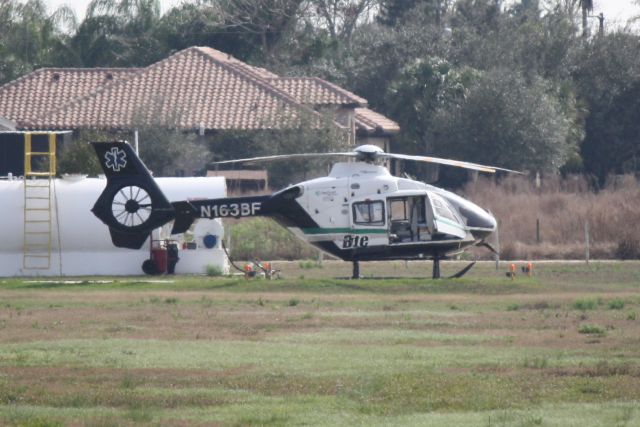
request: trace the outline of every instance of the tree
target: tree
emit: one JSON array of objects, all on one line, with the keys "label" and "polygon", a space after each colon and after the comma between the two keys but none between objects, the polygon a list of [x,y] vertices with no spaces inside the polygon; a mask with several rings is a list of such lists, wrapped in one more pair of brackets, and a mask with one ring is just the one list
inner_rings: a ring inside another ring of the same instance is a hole
[{"label": "tree", "polygon": [[65,30],[73,30],[75,26],[75,16],[70,8],[62,7],[50,14],[47,13],[46,6],[42,0],[30,0],[25,3],[9,0],[1,0],[0,5],[0,83],[8,81],[41,67],[58,65],[67,57]]},{"label": "tree", "polygon": [[442,106],[436,113],[432,130],[436,155],[515,169],[550,171],[559,170],[572,151],[569,124],[562,113],[562,107],[555,97],[551,85],[539,78],[530,84],[521,76],[501,69],[484,74],[470,85],[464,96],[453,102]]},{"label": "tree", "polygon": [[343,41],[346,45],[350,44],[352,34],[360,23],[369,21],[378,4],[378,0],[307,0],[302,17],[301,18],[318,28],[327,31],[331,40],[334,42]]},{"label": "tree", "polygon": [[586,137],[581,146],[581,152],[587,172],[597,176],[602,185],[608,174],[628,170],[624,153],[632,153],[626,147],[638,143],[637,138],[632,138],[636,120],[630,118],[626,111],[637,115],[637,105],[633,100],[631,94],[637,94],[637,86],[640,82],[640,36],[625,32],[613,32],[589,41],[579,53],[576,59],[572,75],[581,100],[586,106],[588,113],[585,119],[586,125]]},{"label": "tree", "polygon": [[235,35],[236,42],[240,42],[247,45],[260,47],[260,59],[265,62],[273,62],[277,48],[284,39],[293,32],[303,0],[211,0],[205,3],[213,10],[212,14],[219,18],[219,27],[221,31]]},{"label": "tree", "polygon": [[457,69],[448,62],[440,58],[434,57],[428,57],[424,59],[419,59],[401,69],[401,74],[391,83],[386,93],[388,101],[387,107],[390,114],[397,119],[403,132],[396,142],[396,149],[421,154],[428,154],[433,152],[434,147],[428,135],[434,124],[434,115],[437,109],[444,105],[464,96],[465,89],[473,79],[477,78],[478,71],[468,68]]},{"label": "tree", "polygon": [[378,21],[387,26],[396,27],[409,20],[417,14],[428,16],[430,21],[440,25],[443,21],[444,15],[454,2],[451,0],[380,0],[380,12],[378,16]]},{"label": "tree", "polygon": [[[319,116],[310,112],[299,111],[297,117],[281,118],[273,118],[279,125],[265,123],[265,129],[256,131],[233,131],[219,132],[208,136],[210,149],[213,160],[220,160],[268,155],[299,153],[345,151],[348,146],[348,131],[335,123],[330,113]],[[264,164],[268,171],[271,186],[279,188],[298,181],[318,176],[326,175],[327,160],[290,160]],[[284,120],[286,127],[282,126]]]},{"label": "tree", "polygon": [[158,0],[92,0],[87,9],[87,15],[72,40],[72,45],[78,53],[78,61],[84,66],[90,67],[103,66],[145,66],[166,56],[167,51],[156,34],[157,28],[160,21],[160,6]]},{"label": "tree", "polygon": [[593,0],[579,0],[579,4],[582,11],[582,19],[583,37],[587,38],[589,34],[588,23],[588,13],[593,10]]},{"label": "tree", "polygon": [[624,174],[628,173],[637,174],[640,170],[640,122],[637,117],[640,110],[640,81],[636,81],[625,91],[612,99],[611,104],[604,110],[591,115],[587,121],[586,136],[583,146],[583,151],[587,164],[588,170],[594,173],[603,185],[609,173]]},{"label": "tree", "polygon": [[91,141],[112,140],[113,138],[105,137],[103,133],[95,131],[81,131],[72,141],[64,143],[57,164],[57,170],[59,174],[79,174],[94,175],[103,174],[102,169],[93,148],[87,141]]}]

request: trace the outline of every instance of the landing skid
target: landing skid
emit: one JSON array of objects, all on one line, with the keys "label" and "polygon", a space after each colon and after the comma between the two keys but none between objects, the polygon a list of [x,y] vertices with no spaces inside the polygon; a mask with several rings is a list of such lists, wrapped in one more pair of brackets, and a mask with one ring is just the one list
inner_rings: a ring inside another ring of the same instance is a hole
[{"label": "landing skid", "polygon": [[[434,258],[433,263],[432,279],[437,279],[441,278],[440,265],[440,258]],[[460,278],[466,274],[476,263],[475,260],[453,275],[448,277],[450,279],[456,278]],[[360,279],[360,270],[359,261],[355,260],[352,263],[352,275],[351,279]]]}]

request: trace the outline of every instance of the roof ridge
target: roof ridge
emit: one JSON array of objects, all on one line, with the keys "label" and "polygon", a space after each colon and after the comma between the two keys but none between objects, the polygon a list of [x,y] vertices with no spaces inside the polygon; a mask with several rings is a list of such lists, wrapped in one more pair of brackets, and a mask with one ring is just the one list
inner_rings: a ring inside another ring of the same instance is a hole
[{"label": "roof ridge", "polygon": [[[225,63],[233,67],[237,66],[243,70],[262,79],[266,78],[262,76],[259,71],[263,71],[273,76],[268,78],[275,78],[279,77],[277,74],[273,73],[265,68],[261,67],[254,66],[247,63],[236,58],[232,55],[208,46],[193,46],[193,48],[197,49],[204,54],[211,57],[217,61]],[[209,51],[213,51],[214,55],[226,58],[222,61],[220,59],[210,55]]]},{"label": "roof ridge", "polygon": [[79,71],[94,72],[98,71],[129,70],[139,70],[145,67],[44,67],[39,69],[35,71]]},{"label": "roof ridge", "polygon": [[[299,102],[292,96],[269,83],[267,79],[257,76],[243,68],[238,68],[232,67],[226,62],[209,55],[198,47],[192,47],[184,50],[194,49],[201,55],[213,61],[222,67],[230,71],[239,75],[247,81],[257,85],[270,92],[277,97],[282,99],[299,109],[303,110],[321,119],[321,115],[313,109]],[[230,55],[229,56],[237,61],[237,59]],[[217,52],[224,53],[211,48]]]}]

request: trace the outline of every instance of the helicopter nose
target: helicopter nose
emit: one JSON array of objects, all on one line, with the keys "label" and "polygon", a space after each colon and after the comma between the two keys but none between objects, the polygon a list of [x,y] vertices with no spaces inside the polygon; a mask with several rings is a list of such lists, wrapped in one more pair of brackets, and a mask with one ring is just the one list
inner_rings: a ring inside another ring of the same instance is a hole
[{"label": "helicopter nose", "polygon": [[497,222],[494,216],[488,211],[470,201],[463,198],[452,193],[448,193],[445,197],[449,200],[450,203],[456,207],[461,216],[463,216],[470,231],[473,234],[474,238],[479,240],[485,238],[497,229]]},{"label": "helicopter nose", "polygon": [[482,239],[494,232],[497,228],[497,222],[494,216],[486,210],[470,202],[469,201],[467,206],[461,206],[460,212],[467,220],[467,224],[471,232],[476,239]]}]

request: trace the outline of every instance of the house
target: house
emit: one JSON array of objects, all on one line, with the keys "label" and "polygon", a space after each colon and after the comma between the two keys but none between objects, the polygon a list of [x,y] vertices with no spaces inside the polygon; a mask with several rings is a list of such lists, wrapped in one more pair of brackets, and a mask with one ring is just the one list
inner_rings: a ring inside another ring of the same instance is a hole
[{"label": "house", "polygon": [[299,78],[281,77],[265,69],[252,66],[224,53],[208,47],[190,47],[145,68],[48,68],[35,71],[0,87],[0,123],[13,123],[18,130],[53,130],[68,129],[133,130],[141,123],[169,123],[173,127],[202,134],[209,131],[273,129],[286,128],[292,119],[304,115],[320,118],[321,113],[330,112],[337,127],[344,128],[353,144],[373,143],[388,151],[389,138],[400,132],[397,123],[367,108],[366,100],[340,87],[318,78]]}]

